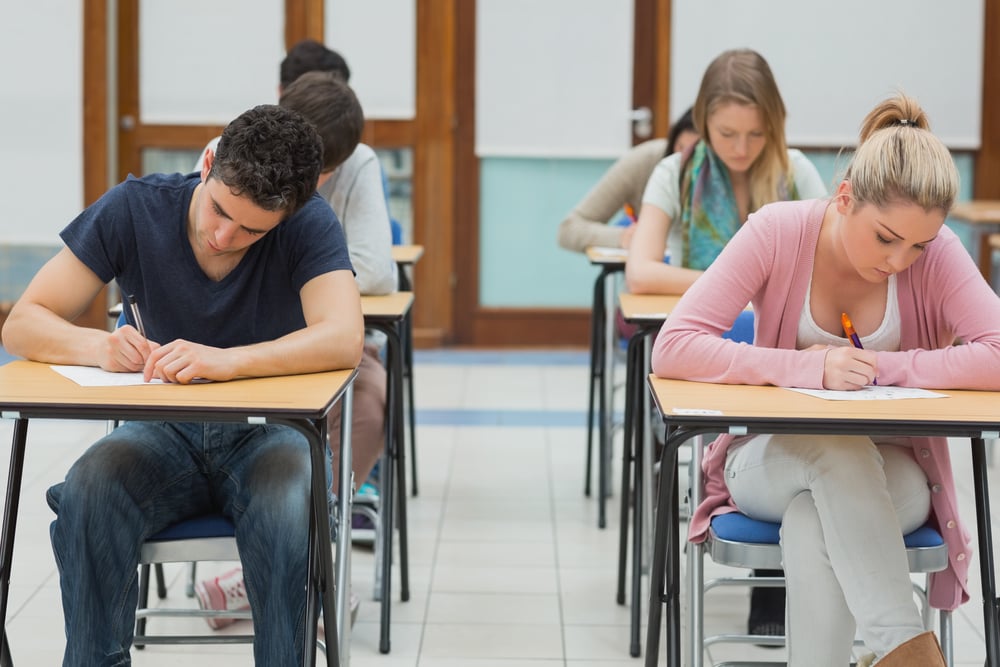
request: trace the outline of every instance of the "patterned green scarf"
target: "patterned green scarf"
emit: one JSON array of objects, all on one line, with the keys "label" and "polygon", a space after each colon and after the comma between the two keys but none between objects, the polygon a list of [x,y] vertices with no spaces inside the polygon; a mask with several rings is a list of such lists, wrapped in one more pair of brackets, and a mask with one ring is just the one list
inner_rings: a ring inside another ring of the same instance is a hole
[{"label": "patterned green scarf", "polygon": [[[713,262],[727,242],[735,235],[743,221],[739,217],[728,169],[705,141],[698,141],[682,168],[680,201],[681,205],[680,225],[682,225],[683,255],[680,259],[682,267],[704,270]],[[793,179],[784,179],[780,194],[783,200],[799,199]]]}]

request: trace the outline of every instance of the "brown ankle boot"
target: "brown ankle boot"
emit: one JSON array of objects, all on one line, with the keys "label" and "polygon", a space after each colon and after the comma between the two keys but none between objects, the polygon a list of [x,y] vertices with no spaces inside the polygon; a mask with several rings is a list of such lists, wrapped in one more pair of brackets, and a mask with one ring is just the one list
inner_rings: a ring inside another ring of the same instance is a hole
[{"label": "brown ankle boot", "polygon": [[876,667],[947,667],[939,644],[933,632],[928,631],[909,640],[898,646],[875,663]]}]

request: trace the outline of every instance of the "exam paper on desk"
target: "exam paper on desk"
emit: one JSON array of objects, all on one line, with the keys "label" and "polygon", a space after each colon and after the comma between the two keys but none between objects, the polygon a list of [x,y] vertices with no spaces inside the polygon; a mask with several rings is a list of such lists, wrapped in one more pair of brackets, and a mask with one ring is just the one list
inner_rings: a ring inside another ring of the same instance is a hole
[{"label": "exam paper on desk", "polygon": [[911,399],[918,398],[940,398],[946,395],[922,389],[891,386],[880,386],[867,386],[861,389],[853,391],[819,390],[796,388],[783,388],[789,390],[827,400],[858,401]]},{"label": "exam paper on desk", "polygon": [[144,382],[142,372],[126,373],[109,372],[96,367],[80,366],[52,365],[51,368],[58,373],[82,386],[95,387],[124,386],[150,384],[163,384],[162,380],[154,379],[149,382]]}]

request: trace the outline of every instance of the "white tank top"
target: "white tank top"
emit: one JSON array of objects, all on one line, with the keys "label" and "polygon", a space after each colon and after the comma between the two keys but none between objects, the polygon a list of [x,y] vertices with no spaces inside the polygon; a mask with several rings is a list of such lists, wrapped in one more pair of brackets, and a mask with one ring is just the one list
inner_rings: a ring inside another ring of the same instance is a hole
[{"label": "white tank top", "polygon": [[[871,334],[860,338],[864,348],[881,351],[899,351],[901,323],[898,304],[896,275],[890,275],[888,281],[887,299],[884,317],[879,327]],[[850,345],[851,343],[842,333],[832,334],[819,327],[812,316],[810,308],[811,279],[805,299],[805,306],[801,312],[797,331],[796,348],[801,350],[815,344],[828,345]]]},{"label": "white tank top", "polygon": [[[890,275],[888,281],[887,300],[885,314],[881,323],[877,330],[871,334],[860,338],[863,348],[881,351],[899,351],[901,323],[898,305],[896,282],[896,275]],[[806,296],[805,305],[800,316],[796,343],[797,349],[804,349],[814,344],[831,345],[850,345],[851,343],[845,336],[832,334],[819,327],[813,318],[810,308],[811,280]],[[871,438],[876,445],[884,445],[911,446],[910,438],[902,436],[881,436]]]}]

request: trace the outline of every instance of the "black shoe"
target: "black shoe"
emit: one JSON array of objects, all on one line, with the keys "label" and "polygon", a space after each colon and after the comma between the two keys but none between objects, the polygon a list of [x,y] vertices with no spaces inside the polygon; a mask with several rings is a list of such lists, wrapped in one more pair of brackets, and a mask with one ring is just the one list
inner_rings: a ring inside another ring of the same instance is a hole
[{"label": "black shoe", "polygon": [[[751,600],[748,621],[748,633],[753,635],[780,636],[785,635],[785,589],[781,587],[754,587],[751,593]],[[755,570],[753,574],[760,577],[783,576],[783,570]]]}]

